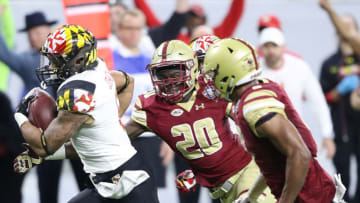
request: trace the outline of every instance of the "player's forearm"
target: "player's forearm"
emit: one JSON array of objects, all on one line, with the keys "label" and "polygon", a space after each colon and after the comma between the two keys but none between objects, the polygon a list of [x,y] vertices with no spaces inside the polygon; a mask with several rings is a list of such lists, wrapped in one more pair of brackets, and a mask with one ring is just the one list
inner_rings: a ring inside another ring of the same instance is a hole
[{"label": "player's forearm", "polygon": [[299,150],[297,150],[292,154],[288,156],[286,164],[286,177],[285,182],[279,202],[280,203],[294,202],[302,188],[305,182],[311,158],[311,154],[307,151],[307,152]]},{"label": "player's forearm", "polygon": [[122,117],[122,116],[125,112],[129,106],[131,102],[133,96],[134,84],[134,78],[130,76],[129,77],[129,83],[127,87],[126,87],[122,93],[118,94],[118,98],[120,103],[119,116]]},{"label": "player's forearm", "polygon": [[40,140],[41,134],[41,133],[40,129],[31,124],[29,121],[22,123],[20,130],[21,129],[22,134],[26,143],[28,143],[33,151],[40,156],[42,155],[46,156],[46,152],[44,150],[41,144],[41,138]]},{"label": "player's forearm", "polygon": [[125,126],[125,128],[130,139],[133,140],[141,134],[147,131],[147,129],[139,124],[132,120],[128,122]]},{"label": "player's forearm", "polygon": [[[54,153],[58,149],[65,143],[70,140],[71,137],[77,133],[77,132],[84,123],[90,123],[93,121],[92,118],[85,114],[79,114],[73,113],[66,111],[59,111],[58,115],[59,116],[52,121],[47,129],[44,133],[44,137],[42,141],[43,148],[46,152],[45,156]],[[41,156],[43,155],[38,154]]]},{"label": "player's forearm", "polygon": [[266,189],[267,185],[265,181],[264,176],[261,174],[259,174],[259,175],[254,183],[250,189],[248,195],[250,199],[255,200],[262,194],[265,189]]}]

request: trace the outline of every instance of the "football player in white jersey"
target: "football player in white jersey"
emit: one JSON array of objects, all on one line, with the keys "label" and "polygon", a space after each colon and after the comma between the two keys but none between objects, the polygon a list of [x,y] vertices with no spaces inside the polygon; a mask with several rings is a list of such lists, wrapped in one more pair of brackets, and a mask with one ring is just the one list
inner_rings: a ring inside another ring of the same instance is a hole
[{"label": "football player in white jersey", "polygon": [[49,34],[48,38],[41,50],[41,52],[49,62],[37,69],[37,74],[44,85],[60,85],[57,91],[57,101],[58,115],[50,124],[44,132],[30,123],[27,118],[28,104],[32,97],[30,92],[22,101],[15,116],[23,134],[24,138],[28,145],[28,149],[16,158],[14,164],[15,170],[24,174],[29,168],[41,163],[42,157],[46,159],[62,159],[78,155],[84,165],[85,172],[90,174],[90,179],[95,188],[87,188],[70,200],[71,203],[85,202],[89,203],[102,202],[119,202],[123,203],[144,202],[158,203],[157,191],[149,171],[131,144],[124,128],[118,119],[126,109],[131,100],[133,88],[133,80],[124,72],[110,73],[107,69],[106,65],[101,59],[97,58],[96,39],[92,33],[80,26],[74,25],[62,25]]}]

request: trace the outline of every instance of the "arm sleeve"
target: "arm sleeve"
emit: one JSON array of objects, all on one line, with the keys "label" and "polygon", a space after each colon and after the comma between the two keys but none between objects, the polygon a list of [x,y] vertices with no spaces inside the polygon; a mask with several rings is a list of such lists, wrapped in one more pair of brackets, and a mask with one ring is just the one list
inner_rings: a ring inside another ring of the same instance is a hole
[{"label": "arm sleeve", "polygon": [[228,13],[221,24],[214,28],[214,34],[219,37],[222,38],[224,38],[232,36],[243,13],[245,2],[245,0],[233,0],[231,6],[231,7]]},{"label": "arm sleeve", "polygon": [[150,8],[148,4],[144,1],[146,0],[135,0],[135,3],[136,7],[140,9],[144,14],[145,15],[147,24],[150,28],[155,27],[161,25],[161,21],[158,19]]},{"label": "arm sleeve", "polygon": [[321,89],[321,87],[315,76],[312,73],[309,67],[308,66],[306,73],[307,71],[307,79],[305,83],[304,92],[308,102],[310,102],[311,107],[314,114],[319,122],[320,127],[322,135],[325,138],[333,138],[333,128],[329,109],[327,105],[325,97]]},{"label": "arm sleeve", "polygon": [[151,38],[153,42],[156,47],[160,45],[163,41],[166,41],[174,39],[178,36],[181,30],[181,28],[185,25],[187,17],[187,13],[180,13],[174,12],[170,19],[164,24],[158,27],[149,29],[149,35]]}]

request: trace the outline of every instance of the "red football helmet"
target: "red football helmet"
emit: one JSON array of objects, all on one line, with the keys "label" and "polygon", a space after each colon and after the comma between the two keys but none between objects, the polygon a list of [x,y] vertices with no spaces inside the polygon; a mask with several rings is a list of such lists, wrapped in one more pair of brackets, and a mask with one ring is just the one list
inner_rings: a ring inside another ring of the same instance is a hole
[{"label": "red football helmet", "polygon": [[191,49],[197,53],[197,56],[199,60],[203,60],[206,52],[211,45],[220,40],[220,38],[214,35],[206,34],[208,35],[203,35],[194,39],[190,44]]}]

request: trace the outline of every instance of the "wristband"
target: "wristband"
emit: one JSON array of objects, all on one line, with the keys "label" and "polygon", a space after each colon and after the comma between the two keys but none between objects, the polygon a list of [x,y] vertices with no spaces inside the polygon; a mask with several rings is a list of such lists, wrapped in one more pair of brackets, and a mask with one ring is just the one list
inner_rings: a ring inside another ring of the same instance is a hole
[{"label": "wristband", "polygon": [[21,128],[22,124],[27,121],[28,121],[28,119],[24,114],[17,112],[14,114],[14,117],[19,127]]},{"label": "wristband", "polygon": [[41,137],[41,142],[42,146],[45,151],[47,155],[51,155],[51,154],[48,149],[45,136],[44,137],[44,133],[42,133],[40,139]]},{"label": "wristband", "polygon": [[62,160],[66,158],[66,156],[65,145],[62,145],[55,153],[46,157],[45,156],[45,160]]}]

